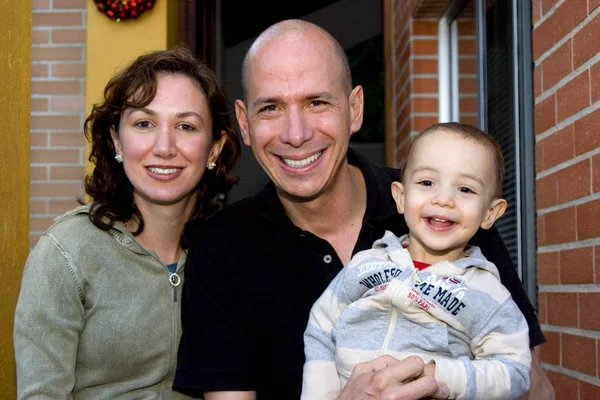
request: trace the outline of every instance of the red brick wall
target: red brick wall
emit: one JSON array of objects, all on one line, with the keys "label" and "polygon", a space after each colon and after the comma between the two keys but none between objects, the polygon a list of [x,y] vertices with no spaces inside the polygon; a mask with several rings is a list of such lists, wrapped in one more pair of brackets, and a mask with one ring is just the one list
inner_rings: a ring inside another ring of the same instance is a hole
[{"label": "red brick wall", "polygon": [[477,125],[477,58],[476,27],[475,20],[471,17],[458,19],[458,63],[459,81],[458,85],[459,97],[459,118],[460,122]]},{"label": "red brick wall", "polygon": [[542,349],[541,358],[555,389],[558,399],[600,399],[599,355],[600,311],[600,0],[532,0],[535,115],[536,153],[536,181],[539,305],[540,317],[548,342]]},{"label": "red brick wall", "polygon": [[76,198],[81,194],[81,183],[85,173],[84,160],[85,143],[82,128],[85,117],[85,82],[86,0],[32,0],[32,62],[30,156],[31,169],[30,236],[30,246],[34,245],[43,231],[50,225],[52,218],[77,205]]},{"label": "red brick wall", "polygon": [[396,166],[400,164],[406,153],[410,144],[411,135],[428,126],[438,121],[438,81],[437,76],[438,68],[437,23],[436,19],[415,17],[418,13],[420,3],[415,0],[397,0],[391,2],[394,13],[393,23],[394,63],[392,70],[394,86],[393,94],[394,102],[394,124],[395,146],[393,159]]},{"label": "red brick wall", "polygon": [[[439,121],[438,87],[438,21],[447,4],[447,0],[416,1],[412,0],[395,0],[394,5],[394,61],[393,72],[394,76],[395,124],[395,144],[394,157],[395,165],[400,165],[405,156],[414,134],[434,124]],[[474,20],[466,18],[459,21],[458,29],[459,37],[458,45],[459,61],[460,121],[477,124],[476,50],[475,25]]]}]

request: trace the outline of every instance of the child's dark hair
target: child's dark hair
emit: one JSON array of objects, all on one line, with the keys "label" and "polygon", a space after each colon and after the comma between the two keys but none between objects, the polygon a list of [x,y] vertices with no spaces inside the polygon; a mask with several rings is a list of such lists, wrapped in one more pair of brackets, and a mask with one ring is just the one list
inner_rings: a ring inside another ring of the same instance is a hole
[{"label": "child's dark hair", "polygon": [[496,186],[494,192],[494,197],[498,198],[502,196],[502,190],[505,172],[504,159],[501,148],[493,136],[472,125],[455,122],[448,122],[435,124],[421,131],[414,139],[406,156],[405,161],[401,169],[400,181],[402,182],[404,178],[404,172],[411,159],[413,151],[416,145],[421,138],[428,134],[443,130],[447,132],[454,133],[466,139],[471,139],[476,141],[488,149],[493,154],[494,168],[496,175]]}]

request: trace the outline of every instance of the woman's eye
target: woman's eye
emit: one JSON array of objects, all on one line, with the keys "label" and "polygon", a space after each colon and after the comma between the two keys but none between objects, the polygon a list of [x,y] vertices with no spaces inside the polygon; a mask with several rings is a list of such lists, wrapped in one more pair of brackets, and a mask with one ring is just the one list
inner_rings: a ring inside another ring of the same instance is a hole
[{"label": "woman's eye", "polygon": [[139,121],[135,123],[136,128],[137,127],[144,128],[149,128],[151,125],[152,124],[148,121]]},{"label": "woman's eye", "polygon": [[179,125],[181,129],[188,131],[194,131],[195,129],[195,127],[189,124],[184,123]]}]

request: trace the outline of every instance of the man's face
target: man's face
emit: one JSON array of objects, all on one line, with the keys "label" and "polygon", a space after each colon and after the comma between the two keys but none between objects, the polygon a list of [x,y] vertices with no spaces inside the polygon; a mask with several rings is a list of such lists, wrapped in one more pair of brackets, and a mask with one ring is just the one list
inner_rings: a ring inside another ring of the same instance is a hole
[{"label": "man's face", "polygon": [[246,102],[236,101],[236,113],[242,132],[244,143],[250,146],[258,162],[276,185],[279,195],[296,200],[313,200],[335,185],[338,172],[345,163],[350,136],[361,127],[363,106],[362,88],[357,87],[350,94],[342,78],[341,70],[330,43],[324,41],[282,37],[273,39],[263,45],[252,58],[246,82]]}]

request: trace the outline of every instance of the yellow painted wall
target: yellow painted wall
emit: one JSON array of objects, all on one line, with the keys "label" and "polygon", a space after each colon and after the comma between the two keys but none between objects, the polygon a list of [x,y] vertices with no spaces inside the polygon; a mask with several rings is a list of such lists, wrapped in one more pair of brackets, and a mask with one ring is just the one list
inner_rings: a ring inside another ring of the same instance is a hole
[{"label": "yellow painted wall", "polygon": [[0,251],[3,261],[0,274],[0,398],[14,398],[15,388],[15,370],[12,337],[14,311],[19,290],[22,271],[28,252],[29,204],[29,129],[30,107],[31,43],[31,20],[32,16],[31,1],[0,0],[0,12],[2,19],[0,26],[0,131],[2,135],[0,142]]},{"label": "yellow painted wall", "polygon": [[[101,100],[102,93],[106,84],[112,75],[120,68],[124,66],[141,54],[148,51],[169,48],[177,43],[178,0],[157,0],[155,5],[152,9],[145,12],[137,19],[127,20],[119,22],[111,20],[97,9],[92,1],[88,1],[87,24],[86,71],[86,100],[88,113],[90,112],[93,104]],[[88,170],[92,167],[88,164]]]}]

